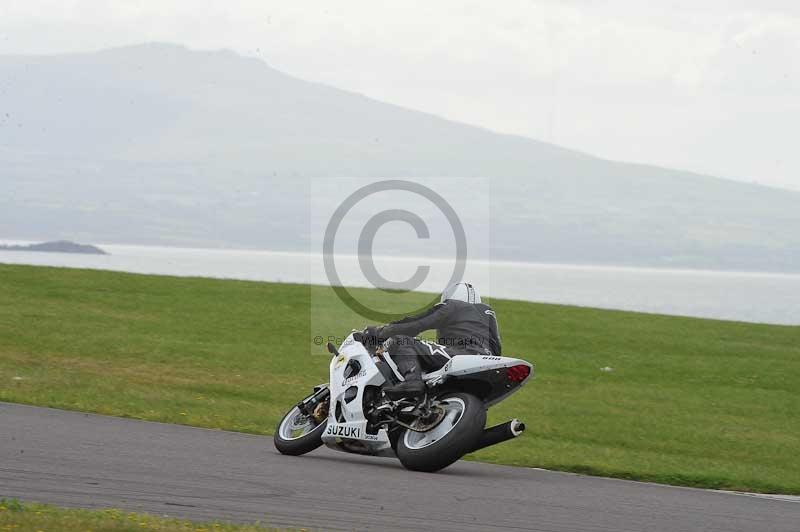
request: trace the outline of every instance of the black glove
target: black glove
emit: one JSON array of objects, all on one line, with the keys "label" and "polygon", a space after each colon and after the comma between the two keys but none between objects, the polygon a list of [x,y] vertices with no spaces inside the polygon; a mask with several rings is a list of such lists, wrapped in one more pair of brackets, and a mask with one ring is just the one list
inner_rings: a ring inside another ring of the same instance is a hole
[{"label": "black glove", "polygon": [[361,342],[369,352],[374,353],[377,348],[386,340],[380,337],[380,327],[374,326],[366,326],[362,333],[362,338]]}]

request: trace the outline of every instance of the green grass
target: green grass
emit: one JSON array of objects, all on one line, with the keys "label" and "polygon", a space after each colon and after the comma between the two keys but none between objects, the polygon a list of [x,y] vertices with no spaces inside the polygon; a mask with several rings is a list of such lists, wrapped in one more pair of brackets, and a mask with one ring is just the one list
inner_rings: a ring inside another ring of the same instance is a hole
[{"label": "green grass", "polygon": [[74,531],[99,532],[139,532],[144,531],[185,532],[277,532],[278,529],[264,527],[260,525],[237,525],[220,522],[195,522],[122,511],[117,509],[94,510],[64,509],[48,505],[32,503],[21,503],[15,500],[0,500],[0,532],[51,532]]},{"label": "green grass", "polygon": [[[501,322],[505,352],[535,362],[538,376],[517,394],[489,412],[491,423],[517,417],[527,422],[529,431],[521,438],[473,454],[478,460],[702,487],[800,494],[800,327],[758,325],[507,301],[493,301]],[[269,435],[282,414],[313,385],[327,380],[328,354],[312,341],[315,335],[339,335],[366,322],[346,310],[327,287],[138,275],[94,271],[0,265],[0,400]],[[392,304],[426,301],[429,294],[394,295],[375,290],[355,290],[358,299],[390,310]]]}]

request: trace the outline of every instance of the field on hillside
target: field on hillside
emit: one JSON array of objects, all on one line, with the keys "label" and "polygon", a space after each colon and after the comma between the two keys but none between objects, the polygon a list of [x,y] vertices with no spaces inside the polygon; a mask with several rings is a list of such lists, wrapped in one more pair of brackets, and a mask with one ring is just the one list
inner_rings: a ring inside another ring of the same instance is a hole
[{"label": "field on hillside", "polygon": [[[523,437],[471,455],[478,460],[694,486],[800,494],[800,421],[800,327],[767,326],[507,301],[491,301],[497,310],[506,353],[535,362],[537,377],[518,394],[490,411],[490,423],[518,417],[530,427]],[[313,385],[327,380],[328,354],[313,342],[314,335],[340,335],[366,322],[344,309],[328,287],[138,275],[96,271],[0,265],[0,400],[269,435],[284,412]],[[359,299],[385,305],[387,301],[428,301],[430,294],[394,295],[375,290],[356,290]]]}]

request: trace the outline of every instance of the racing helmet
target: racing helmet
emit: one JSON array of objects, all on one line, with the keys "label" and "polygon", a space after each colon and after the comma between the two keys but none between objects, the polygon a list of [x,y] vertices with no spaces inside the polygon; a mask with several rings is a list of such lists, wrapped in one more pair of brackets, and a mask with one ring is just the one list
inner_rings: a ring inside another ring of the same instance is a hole
[{"label": "racing helmet", "polygon": [[444,302],[449,299],[462,301],[474,304],[481,303],[481,299],[479,294],[473,285],[469,283],[462,282],[451,285],[443,291],[440,302]]}]

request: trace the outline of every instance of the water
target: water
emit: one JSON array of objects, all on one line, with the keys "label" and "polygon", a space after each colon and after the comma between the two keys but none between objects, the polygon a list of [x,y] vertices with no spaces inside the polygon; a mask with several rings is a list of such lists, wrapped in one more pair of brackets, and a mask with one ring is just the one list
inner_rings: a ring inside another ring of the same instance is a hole
[{"label": "water", "polygon": [[[775,324],[800,325],[800,275],[788,274],[652,269],[643,268],[471,261],[464,276],[480,287],[485,295],[503,298],[645,312]],[[0,262],[6,263],[85,268],[142,273],[299,283],[329,284],[319,254],[241,250],[219,250],[119,245],[100,245],[110,256],[33,252],[0,252]],[[437,292],[446,284],[452,270],[452,264],[445,260],[381,257],[375,260],[377,270],[389,280],[408,279],[420,263],[431,265],[431,273],[418,290]],[[350,286],[370,286],[362,274],[356,256],[338,256],[335,264],[343,285]]]}]

